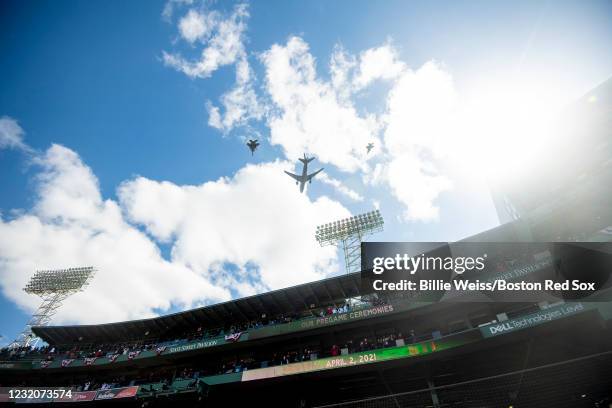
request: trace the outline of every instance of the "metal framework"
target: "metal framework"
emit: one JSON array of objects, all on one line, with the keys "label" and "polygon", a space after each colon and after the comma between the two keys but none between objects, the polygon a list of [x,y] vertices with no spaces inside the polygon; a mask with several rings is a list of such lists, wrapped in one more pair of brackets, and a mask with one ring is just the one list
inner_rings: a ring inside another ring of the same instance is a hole
[{"label": "metal framework", "polygon": [[13,347],[22,347],[35,346],[40,339],[32,333],[32,327],[47,325],[51,320],[64,300],[75,293],[82,291],[89,284],[95,273],[94,267],[83,267],[55,270],[51,270],[37,271],[23,290],[27,293],[38,295],[42,300],[41,304],[31,317],[24,329],[17,338],[11,345]]},{"label": "metal framework", "polygon": [[362,214],[330,223],[318,226],[315,237],[321,246],[341,244],[344,252],[346,271],[347,273],[357,272],[361,270],[361,242],[368,236],[374,233],[382,231],[384,226],[384,220],[378,209],[367,213]]}]

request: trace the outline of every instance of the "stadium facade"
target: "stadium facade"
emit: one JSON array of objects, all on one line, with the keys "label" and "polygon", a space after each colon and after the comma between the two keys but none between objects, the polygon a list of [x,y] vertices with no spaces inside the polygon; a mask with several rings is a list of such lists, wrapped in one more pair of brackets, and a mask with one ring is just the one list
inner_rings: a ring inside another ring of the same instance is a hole
[{"label": "stadium facade", "polygon": [[[0,369],[1,386],[71,387],[79,406],[101,406],[109,404],[132,406],[234,406],[254,403],[281,407],[355,406],[390,407],[420,406],[443,407],[477,407],[604,406],[612,389],[612,303],[595,299],[532,303],[526,302],[422,302],[403,293],[386,296],[363,292],[359,274],[351,274],[156,318],[98,325],[36,327],[32,330],[50,346],[40,351],[4,352]],[[507,258],[496,269],[510,277],[553,272],[551,263]],[[503,236],[505,241],[517,240],[516,224],[510,223],[489,232],[491,237]],[[28,402],[42,405],[59,403],[34,398]]]}]

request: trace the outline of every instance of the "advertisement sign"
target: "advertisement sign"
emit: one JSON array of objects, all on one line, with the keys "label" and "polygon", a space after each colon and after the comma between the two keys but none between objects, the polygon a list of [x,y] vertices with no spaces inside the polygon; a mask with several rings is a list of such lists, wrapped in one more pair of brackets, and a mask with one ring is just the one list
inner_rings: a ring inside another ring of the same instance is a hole
[{"label": "advertisement sign", "polygon": [[54,398],[52,402],[73,402],[92,401],[96,398],[97,391],[85,391],[81,392],[73,391],[70,396],[66,395],[60,398]]},{"label": "advertisement sign", "polygon": [[264,327],[248,333],[250,339],[254,339],[305,330],[336,325],[338,324],[356,321],[364,319],[397,313],[414,309],[420,307],[425,303],[413,301],[407,301],[405,302],[398,302],[391,304],[351,310],[348,312],[329,315],[325,316],[298,320],[286,324]]},{"label": "advertisement sign", "polygon": [[345,355],[326,358],[252,370],[248,370],[242,373],[242,381],[249,381],[295,374],[299,374],[316,371],[361,365],[397,359],[421,356],[456,347],[478,340],[479,336],[476,332],[472,332],[437,340],[431,340],[409,345],[361,352]]},{"label": "advertisement sign", "polygon": [[479,328],[484,338],[488,338],[527,328],[533,327],[545,323],[580,313],[587,310],[584,304],[580,303],[573,303],[571,304],[565,304],[538,311],[538,312],[514,319],[497,323],[493,323]]},{"label": "advertisement sign", "polygon": [[135,397],[138,391],[139,386],[131,386],[129,387],[117,388],[105,390],[101,390],[97,392],[95,399],[98,400],[102,400],[117,399]]},{"label": "advertisement sign", "polygon": [[370,308],[347,312],[347,313],[334,314],[298,322],[295,326],[305,329],[321,327],[332,325],[339,323],[360,320],[366,318],[389,314],[394,312],[394,307],[390,304]]},{"label": "advertisement sign", "polygon": [[223,338],[214,338],[216,339],[205,340],[193,342],[188,343],[177,346],[169,347],[166,354],[169,354],[207,348],[219,345],[224,343]]},{"label": "advertisement sign", "polygon": [[84,360],[84,363],[86,366],[93,365],[97,358],[98,357],[93,357],[89,358],[85,358]]}]

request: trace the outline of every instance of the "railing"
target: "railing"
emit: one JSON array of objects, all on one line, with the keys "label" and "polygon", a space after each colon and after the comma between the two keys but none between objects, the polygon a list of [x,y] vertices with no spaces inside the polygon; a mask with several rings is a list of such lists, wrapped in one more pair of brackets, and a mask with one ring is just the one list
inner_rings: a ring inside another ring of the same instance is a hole
[{"label": "railing", "polygon": [[38,363],[34,363],[33,368],[80,367],[90,365],[96,366],[102,364],[117,363],[157,356],[206,349],[232,343],[296,332],[366,319],[389,314],[393,314],[421,307],[421,304],[406,301],[406,302],[385,305],[367,308],[358,308],[342,314],[329,315],[322,317],[313,317],[276,325],[260,327],[231,337],[221,336],[211,339],[205,339],[190,341],[179,340],[163,343],[150,350],[121,354],[106,354],[105,356],[91,359],[86,357],[70,359],[59,356],[49,363],[45,363],[43,359],[39,356],[42,361]]}]

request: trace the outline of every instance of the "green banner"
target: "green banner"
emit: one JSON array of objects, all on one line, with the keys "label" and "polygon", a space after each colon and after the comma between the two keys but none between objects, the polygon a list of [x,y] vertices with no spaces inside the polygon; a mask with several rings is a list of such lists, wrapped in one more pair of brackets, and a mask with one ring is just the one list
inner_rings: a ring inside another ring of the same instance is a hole
[{"label": "green banner", "polygon": [[339,356],[325,358],[271,367],[249,370],[242,373],[242,381],[249,381],[324,370],[355,366],[392,360],[403,358],[415,357],[429,354],[460,346],[472,342],[477,341],[481,338],[477,332],[467,332],[459,335],[447,337],[443,339],[426,341],[409,345],[388,348],[361,352]]},{"label": "green banner", "polygon": [[209,348],[239,341],[245,341],[249,339],[249,332],[245,332],[240,335],[240,337],[233,341],[228,341],[222,336],[212,339],[195,341],[175,346],[171,346],[167,348],[164,354],[171,354],[176,353],[196,350]]},{"label": "green banner", "polygon": [[315,317],[302,319],[288,323],[260,328],[249,332],[251,339],[266,337],[282,334],[331,326],[349,322],[357,321],[374,317],[378,317],[415,309],[431,303],[427,302],[403,301],[390,304],[360,309],[350,311],[346,313],[328,315],[321,317]]}]

